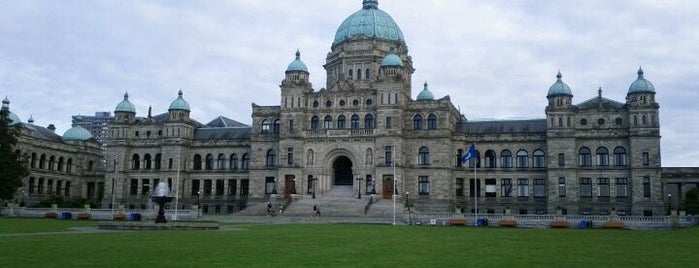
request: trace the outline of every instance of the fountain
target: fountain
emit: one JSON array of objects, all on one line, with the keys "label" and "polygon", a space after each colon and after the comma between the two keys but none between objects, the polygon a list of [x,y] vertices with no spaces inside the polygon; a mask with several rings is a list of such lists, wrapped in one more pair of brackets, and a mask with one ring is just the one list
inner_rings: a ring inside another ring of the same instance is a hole
[{"label": "fountain", "polygon": [[175,198],[170,195],[170,191],[167,183],[163,182],[159,182],[156,187],[155,192],[153,196],[151,196],[151,200],[157,204],[158,204],[158,211],[157,216],[154,223],[167,223],[164,213],[164,209],[165,203],[171,202]]}]

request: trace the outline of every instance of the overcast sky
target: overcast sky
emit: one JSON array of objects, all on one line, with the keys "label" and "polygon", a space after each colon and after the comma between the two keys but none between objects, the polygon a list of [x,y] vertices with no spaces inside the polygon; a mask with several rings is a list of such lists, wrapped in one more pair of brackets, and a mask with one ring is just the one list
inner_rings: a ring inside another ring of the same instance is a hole
[{"label": "overcast sky", "polygon": [[[97,111],[113,111],[127,90],[139,116],[146,116],[150,105],[155,115],[165,112],[180,88],[191,107],[193,119],[206,123],[221,115],[249,124],[251,120],[251,103],[277,106],[280,102],[279,84],[297,48],[308,67],[315,90],[325,86],[324,62],[340,22],[361,8],[361,0],[326,1],[312,0],[146,1],[0,1],[0,94],[9,96],[11,111],[26,122],[31,115],[37,125],[55,124],[60,135],[71,126],[71,115],[92,115]],[[596,96],[598,87],[602,87],[604,97],[623,102],[630,84],[636,79],[639,66],[643,67],[646,78],[654,84],[660,106],[662,166],[699,166],[699,114],[695,104],[699,97],[699,1],[551,1],[379,0],[379,8],[390,14],[402,30],[416,69],[413,79],[413,99],[426,81],[437,99],[447,95],[468,119],[544,118],[547,91],[559,69],[574,95],[573,102],[579,103]]]}]

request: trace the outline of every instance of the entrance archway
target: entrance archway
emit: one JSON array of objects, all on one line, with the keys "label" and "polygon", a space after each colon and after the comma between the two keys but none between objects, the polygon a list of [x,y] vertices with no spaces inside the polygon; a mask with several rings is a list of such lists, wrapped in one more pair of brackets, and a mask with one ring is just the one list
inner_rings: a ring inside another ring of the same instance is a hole
[{"label": "entrance archway", "polygon": [[352,161],[348,157],[344,156],[338,156],[333,163],[334,179],[334,185],[353,185]]}]

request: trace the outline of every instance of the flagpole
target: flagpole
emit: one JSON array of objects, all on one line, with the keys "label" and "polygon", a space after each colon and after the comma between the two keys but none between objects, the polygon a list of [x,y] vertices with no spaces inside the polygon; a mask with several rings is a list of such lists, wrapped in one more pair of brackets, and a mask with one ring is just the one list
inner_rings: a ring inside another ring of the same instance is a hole
[{"label": "flagpole", "polygon": [[392,191],[393,207],[393,225],[396,225],[396,182],[395,161],[396,161],[395,156],[395,147],[393,144],[391,152],[391,162],[391,166],[393,178],[393,187]]},{"label": "flagpole", "polygon": [[[478,213],[478,196],[479,192],[480,192],[478,188],[479,184],[477,180],[477,162],[478,160],[477,156],[474,160],[474,186],[475,193],[474,195],[475,203],[474,201],[475,206],[475,209],[474,214],[475,212],[476,225],[477,227]],[[475,141],[473,144],[474,149],[475,151]]]}]

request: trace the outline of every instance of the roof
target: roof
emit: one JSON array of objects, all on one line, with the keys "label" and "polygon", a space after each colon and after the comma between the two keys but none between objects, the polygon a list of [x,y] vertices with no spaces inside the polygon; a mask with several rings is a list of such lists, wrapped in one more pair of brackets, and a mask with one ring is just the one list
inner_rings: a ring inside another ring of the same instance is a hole
[{"label": "roof", "polygon": [[21,123],[23,127],[29,130],[32,138],[42,140],[56,142],[63,142],[63,140],[61,136],[50,130],[44,127],[34,125],[30,124]]},{"label": "roof", "polygon": [[194,140],[249,140],[251,136],[251,127],[243,128],[217,127],[215,128],[199,128],[195,129],[194,134]]},{"label": "roof", "polygon": [[179,90],[177,99],[174,100],[169,107],[168,111],[169,110],[179,110],[190,111],[190,107],[188,103],[182,98],[183,94],[182,90]]},{"label": "roof", "polygon": [[344,20],[338,28],[333,44],[337,44],[350,39],[356,36],[362,35],[371,38],[375,38],[386,39],[396,41],[404,41],[403,35],[400,29],[390,15],[378,8],[378,1],[374,0],[364,0],[362,9],[354,13]]},{"label": "roof", "polygon": [[116,105],[115,112],[121,112],[136,113],[136,111],[134,106],[128,99],[129,97],[128,93],[126,93],[124,94],[124,98],[117,106]]},{"label": "roof", "polygon": [[213,128],[249,128],[250,126],[232,119],[227,118],[222,116],[218,116],[218,117],[206,124],[206,127]]},{"label": "roof", "polygon": [[498,133],[541,133],[546,132],[546,119],[527,119],[523,120],[505,120],[483,121],[467,121],[460,124],[460,132],[464,133],[475,134]]},{"label": "roof", "polygon": [[63,138],[65,140],[87,140],[93,138],[92,134],[88,130],[83,127],[79,125],[77,125],[69,129],[64,133]]},{"label": "roof", "polygon": [[304,62],[300,59],[300,51],[297,50],[295,56],[296,54],[295,60],[291,62],[288,66],[286,70],[286,72],[303,72],[308,73],[308,71],[307,67]]},{"label": "roof", "polygon": [[653,84],[649,81],[644,78],[644,72],[639,66],[639,70],[637,72],[638,77],[637,78],[630,86],[627,94],[638,93],[655,93],[655,90]]},{"label": "roof", "polygon": [[604,97],[598,96],[599,97],[594,97],[583,102],[575,106],[581,110],[592,109],[605,108],[620,109],[624,108],[625,104],[620,102],[609,99]]},{"label": "roof", "polygon": [[567,84],[562,81],[562,76],[560,72],[561,71],[559,71],[556,77],[557,77],[557,81],[552,85],[550,87],[548,92],[547,97],[550,97],[559,95],[568,96],[572,96],[572,92],[570,88]]},{"label": "roof", "polygon": [[404,65],[402,61],[399,56],[397,56],[392,50],[391,52],[385,56],[383,60],[382,59],[381,67],[403,67]]}]

